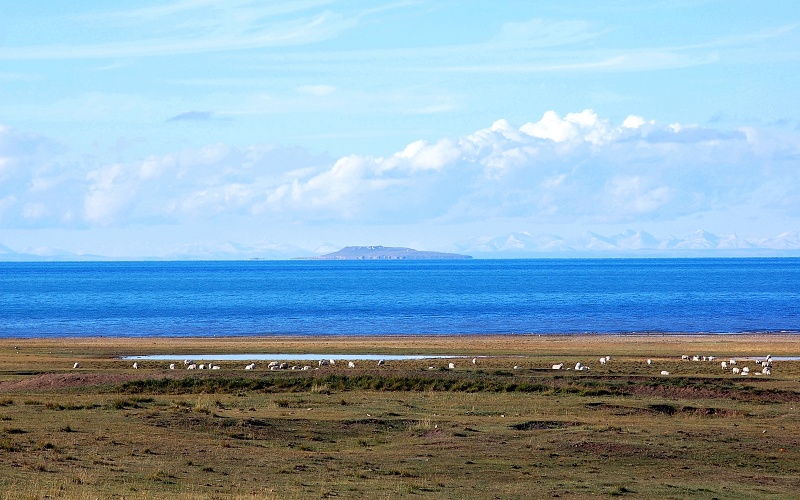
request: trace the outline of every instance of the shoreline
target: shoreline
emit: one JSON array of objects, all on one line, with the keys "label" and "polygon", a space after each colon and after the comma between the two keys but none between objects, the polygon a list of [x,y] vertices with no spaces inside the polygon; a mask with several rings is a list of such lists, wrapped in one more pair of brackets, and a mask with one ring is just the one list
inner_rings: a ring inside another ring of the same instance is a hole
[{"label": "shoreline", "polygon": [[775,356],[800,356],[800,335],[788,333],[694,334],[686,333],[632,333],[628,334],[531,334],[405,335],[238,336],[226,337],[185,336],[173,337],[59,337],[0,338],[0,357],[35,353],[43,356],[114,357],[144,355],[162,355],[177,352],[192,354],[304,353],[414,355],[434,354],[460,356],[490,355],[495,356],[540,356],[582,354],[604,354],[630,356],[673,355],[704,353],[725,356],[746,356],[771,354]]}]

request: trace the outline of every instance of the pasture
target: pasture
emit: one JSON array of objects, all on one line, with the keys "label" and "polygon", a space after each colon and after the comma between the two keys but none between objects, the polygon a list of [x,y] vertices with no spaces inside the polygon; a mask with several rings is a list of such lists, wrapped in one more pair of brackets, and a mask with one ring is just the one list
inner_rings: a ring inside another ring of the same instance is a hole
[{"label": "pasture", "polygon": [[[771,375],[735,375],[719,363],[736,357],[738,367],[762,370],[750,357],[800,356],[800,347],[791,335],[680,336],[567,336],[515,335],[511,336],[182,338],[68,339],[5,339],[0,341],[0,488],[8,498],[555,498],[617,497],[640,498],[788,498],[800,492],[800,361],[775,361]],[[353,369],[343,362],[307,370],[269,370],[267,361],[257,361],[254,370],[243,370],[250,361],[215,361],[220,370],[186,370],[181,360],[173,371],[165,361],[138,360],[138,370],[119,356],[176,353],[186,354],[287,353],[286,363],[300,367],[308,361],[293,362],[291,353],[323,352],[331,354],[439,354],[451,358],[378,362],[355,360]],[[686,361],[682,356],[714,356],[714,361]],[[578,361],[590,369],[574,371]]]}]

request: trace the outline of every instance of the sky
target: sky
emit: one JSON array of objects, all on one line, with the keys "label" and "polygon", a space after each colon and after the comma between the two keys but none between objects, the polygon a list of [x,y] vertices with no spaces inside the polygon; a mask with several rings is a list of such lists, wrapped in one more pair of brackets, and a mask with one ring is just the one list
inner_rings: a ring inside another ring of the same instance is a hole
[{"label": "sky", "polygon": [[463,243],[519,232],[571,236],[592,232],[609,235],[631,230],[682,237],[699,229],[746,238],[768,238],[800,227],[800,5],[794,1],[691,0],[527,1],[146,0],[65,2],[0,0],[0,243],[16,251],[46,248],[123,258],[159,256],[227,245],[320,253],[351,245],[383,245],[449,251]]}]

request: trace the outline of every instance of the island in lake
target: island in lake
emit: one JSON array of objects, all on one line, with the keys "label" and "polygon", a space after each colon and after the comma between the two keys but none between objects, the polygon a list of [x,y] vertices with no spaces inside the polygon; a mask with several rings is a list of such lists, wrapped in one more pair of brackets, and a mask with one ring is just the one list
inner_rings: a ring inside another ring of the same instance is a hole
[{"label": "island in lake", "polygon": [[471,256],[458,254],[437,252],[433,251],[419,251],[414,249],[401,247],[367,246],[349,246],[335,252],[307,259],[310,260],[448,260],[471,259]]}]

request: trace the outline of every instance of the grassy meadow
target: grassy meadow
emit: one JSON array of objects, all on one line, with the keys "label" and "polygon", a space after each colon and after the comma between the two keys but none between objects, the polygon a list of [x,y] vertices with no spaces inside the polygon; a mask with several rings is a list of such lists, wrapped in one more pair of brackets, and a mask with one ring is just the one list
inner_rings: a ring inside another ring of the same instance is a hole
[{"label": "grassy meadow", "polygon": [[[6,339],[0,341],[0,497],[5,498],[548,498],[624,497],[631,498],[797,498],[800,491],[800,361],[775,361],[771,375],[734,375],[718,362],[738,357],[738,367],[762,369],[747,357],[800,356],[800,345],[791,335],[684,336],[562,336],[516,335],[512,336],[359,337]],[[168,361],[141,361],[137,370],[119,356],[153,354],[288,353],[282,361],[301,366],[310,362],[292,362],[291,355],[311,352],[331,355],[360,353],[451,355],[449,359],[389,361],[380,367],[375,361],[356,361],[355,369],[342,362],[309,370],[268,370],[267,361],[257,361],[255,370],[243,370],[248,361],[219,362],[220,370],[168,370]],[[578,360],[591,370],[552,370],[553,363],[573,367]],[[715,361],[686,361],[681,355],[716,356]],[[612,356],[604,366],[599,363],[600,356]]]}]

